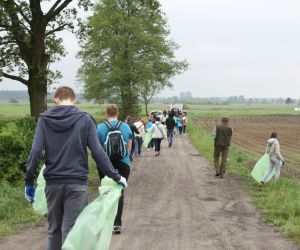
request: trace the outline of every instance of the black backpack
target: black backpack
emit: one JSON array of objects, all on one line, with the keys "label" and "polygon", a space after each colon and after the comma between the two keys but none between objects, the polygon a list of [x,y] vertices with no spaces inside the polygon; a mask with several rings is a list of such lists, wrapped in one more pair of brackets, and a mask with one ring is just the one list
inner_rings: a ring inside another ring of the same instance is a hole
[{"label": "black backpack", "polygon": [[120,120],[115,127],[112,127],[110,123],[106,122],[103,123],[107,126],[109,130],[106,136],[106,139],[104,143],[104,149],[109,158],[110,158],[111,162],[118,162],[124,158],[126,156],[127,152],[126,142],[125,142],[122,134],[120,130],[119,129],[122,123]]}]

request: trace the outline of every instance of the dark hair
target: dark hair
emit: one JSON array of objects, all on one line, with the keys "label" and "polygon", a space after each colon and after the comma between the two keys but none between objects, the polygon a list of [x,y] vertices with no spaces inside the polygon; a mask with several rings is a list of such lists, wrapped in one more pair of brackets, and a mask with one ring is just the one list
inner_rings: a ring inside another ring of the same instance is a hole
[{"label": "dark hair", "polygon": [[271,138],[277,138],[278,135],[277,132],[272,132],[271,134]]},{"label": "dark hair", "polygon": [[223,117],[222,120],[223,123],[228,123],[229,119],[227,117]]},{"label": "dark hair", "polygon": [[128,115],[126,119],[127,121],[127,123],[133,123],[133,117],[129,115]]},{"label": "dark hair", "polygon": [[55,93],[54,96],[55,99],[59,99],[61,101],[66,100],[70,100],[74,101],[76,98],[74,90],[71,88],[66,86],[62,86],[58,88]]}]

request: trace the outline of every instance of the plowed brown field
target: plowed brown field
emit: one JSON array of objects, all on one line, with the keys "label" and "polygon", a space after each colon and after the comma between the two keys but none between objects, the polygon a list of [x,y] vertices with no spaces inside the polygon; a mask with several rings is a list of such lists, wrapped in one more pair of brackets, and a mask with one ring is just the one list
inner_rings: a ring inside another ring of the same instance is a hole
[{"label": "plowed brown field", "polygon": [[[250,153],[259,157],[261,155],[265,152],[266,142],[272,131],[278,132],[279,139],[281,146],[281,152],[286,161],[286,166],[283,170],[283,174],[300,179],[300,116],[234,116],[230,118],[230,124],[234,129],[233,143],[242,149]],[[219,121],[219,118],[215,117],[204,117],[197,120],[199,126],[205,129],[206,133],[211,133],[213,129]]]}]

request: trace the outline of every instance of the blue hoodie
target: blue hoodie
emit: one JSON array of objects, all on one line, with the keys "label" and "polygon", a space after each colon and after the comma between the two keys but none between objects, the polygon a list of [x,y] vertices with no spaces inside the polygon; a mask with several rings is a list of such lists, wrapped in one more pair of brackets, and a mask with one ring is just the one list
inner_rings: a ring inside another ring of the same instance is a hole
[{"label": "blue hoodie", "polygon": [[41,115],[38,122],[32,147],[26,169],[25,180],[25,184],[30,186],[34,185],[34,179],[36,170],[40,162],[41,151],[45,149],[45,162],[46,168],[44,171],[44,175],[47,185],[56,184],[81,184],[86,185],[88,176],[88,159],[87,148],[88,146],[96,163],[101,172],[118,182],[121,177],[113,167],[110,161],[99,142],[96,133],[96,126],[92,117],[85,112],[81,111],[74,106],[70,105],[66,106],[55,106]]}]

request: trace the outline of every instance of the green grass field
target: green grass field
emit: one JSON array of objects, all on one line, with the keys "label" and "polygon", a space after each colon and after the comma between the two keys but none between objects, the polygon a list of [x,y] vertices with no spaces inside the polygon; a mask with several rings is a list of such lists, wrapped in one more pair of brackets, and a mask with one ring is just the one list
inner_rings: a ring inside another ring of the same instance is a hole
[{"label": "green grass field", "polygon": [[[203,116],[220,116],[227,115],[225,116],[244,115],[299,115],[300,117],[300,112],[295,112],[293,106],[281,105],[203,105],[187,104],[183,106],[185,110],[190,113]],[[30,113],[29,103],[20,103],[16,104],[0,103],[0,116],[17,117],[31,114]],[[103,114],[105,107],[104,105],[90,104],[79,104],[78,107],[83,110],[92,114]],[[150,104],[149,111],[158,109],[161,110],[168,110],[171,105],[165,104]],[[143,114],[145,113],[143,110]]]}]

